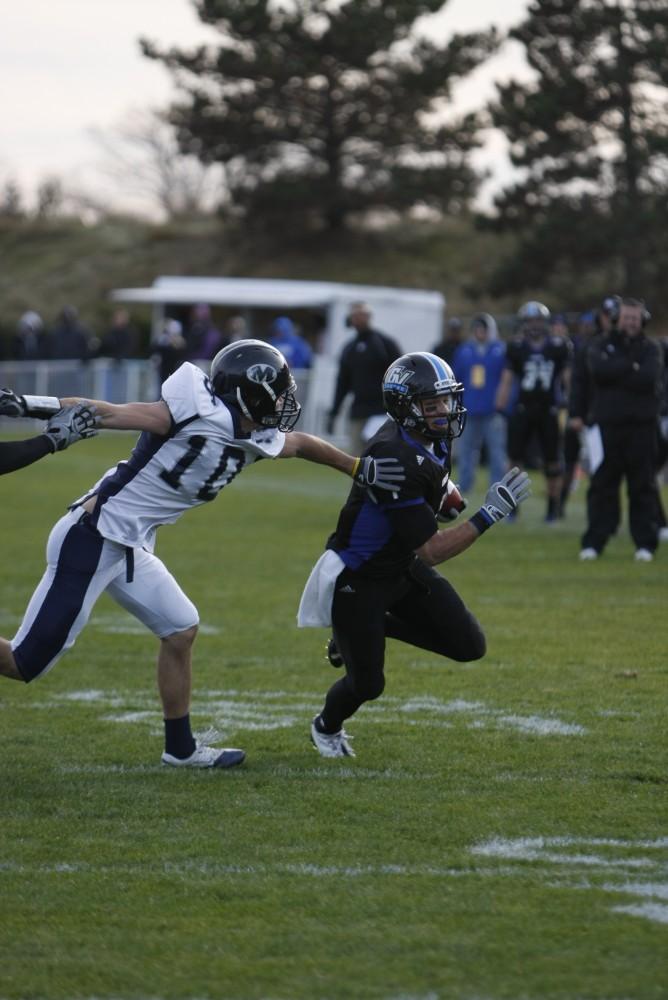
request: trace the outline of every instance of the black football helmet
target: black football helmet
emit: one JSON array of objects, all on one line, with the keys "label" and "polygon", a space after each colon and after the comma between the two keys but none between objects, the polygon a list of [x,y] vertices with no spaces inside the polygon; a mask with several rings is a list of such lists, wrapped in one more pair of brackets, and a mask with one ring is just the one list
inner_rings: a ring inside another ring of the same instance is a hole
[{"label": "black football helmet", "polygon": [[519,308],[516,319],[520,332],[534,338],[541,338],[549,333],[551,314],[549,308],[542,303],[535,301],[528,301]]},{"label": "black football helmet", "polygon": [[234,342],[218,352],[211,363],[210,379],[215,394],[224,400],[230,399],[237,404],[246,418],[265,428],[276,428],[281,431],[293,430],[302,409],[295,396],[296,385],[286,360],[281,352],[263,341],[248,339]]},{"label": "black football helmet", "polygon": [[[387,413],[402,427],[408,430],[415,430],[429,439],[452,439],[460,436],[465,426],[466,410],[463,404],[463,384],[458,382],[451,367],[436,355],[426,352],[414,352],[402,356],[392,363],[385,373],[382,384],[383,402]],[[420,406],[421,400],[445,397],[449,403],[448,412],[437,429],[430,428]]]}]

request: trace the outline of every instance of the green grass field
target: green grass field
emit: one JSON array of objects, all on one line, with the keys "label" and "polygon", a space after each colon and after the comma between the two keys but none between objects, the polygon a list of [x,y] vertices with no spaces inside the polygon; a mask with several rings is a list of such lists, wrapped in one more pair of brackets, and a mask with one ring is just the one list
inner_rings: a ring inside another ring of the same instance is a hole
[{"label": "green grass field", "polygon": [[[110,600],[103,597],[77,645],[47,677],[27,688],[4,680],[0,688],[0,935],[0,998],[224,998],[228,1000],[663,1000],[668,994],[668,819],[666,610],[668,583],[666,551],[651,564],[636,564],[625,528],[597,563],[578,563],[584,489],[575,494],[567,521],[546,529],[540,476],[517,524],[497,526],[467,553],[442,568],[484,624],[489,654],[479,663],[461,666],[395,643],[388,644],[386,694],[350,722],[357,758],[325,761],[309,746],[308,725],[335,673],[324,658],[325,631],[296,629],[295,616],[302,585],[331,527],[348,484],[337,473],[296,462],[260,463],[212,503],[162,531],[157,550],[200,609],[202,624],[195,655],[194,727],[248,750],[247,762],[234,772],[181,772],[161,768],[162,725],[154,678],[156,641]],[[3,558],[0,579],[0,632],[11,637],[42,569],[47,532],[65,506],[130,449],[132,437],[109,434],[1,480]]]}]

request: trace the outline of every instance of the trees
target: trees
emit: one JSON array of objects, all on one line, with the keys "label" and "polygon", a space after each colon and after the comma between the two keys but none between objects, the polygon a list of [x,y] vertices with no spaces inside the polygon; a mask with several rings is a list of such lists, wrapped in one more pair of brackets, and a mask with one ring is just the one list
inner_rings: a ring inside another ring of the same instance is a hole
[{"label": "trees", "polygon": [[293,0],[288,4],[262,0],[197,0],[199,18],[220,30],[220,45],[188,52],[174,48],[162,53],[146,39],[142,43],[146,56],[163,61],[174,73],[184,96],[171,107],[170,119],[177,130],[181,151],[198,155],[204,162],[224,164],[231,206],[249,218],[290,219],[292,223],[315,219],[332,231],[343,227],[351,213],[377,208],[405,210],[422,203],[441,211],[456,211],[468,203],[476,189],[477,177],[466,158],[476,142],[476,118],[469,115],[458,121],[434,121],[434,114],[449,97],[452,84],[486,59],[498,44],[494,31],[457,36],[443,46],[411,33],[417,18],[443,8],[443,0]]},{"label": "trees", "polygon": [[526,20],[509,34],[523,44],[536,81],[526,86],[514,81],[498,87],[498,99],[490,109],[493,122],[508,138],[512,162],[519,170],[518,179],[496,198],[494,226],[518,233],[518,254],[498,268],[493,281],[496,291],[540,286],[550,274],[566,289],[588,274],[602,293],[623,290],[649,296],[663,287],[668,255],[665,238],[668,221],[668,122],[664,113],[668,94],[668,8],[664,0],[533,0]]},{"label": "trees", "polygon": [[154,216],[157,212],[162,218],[169,219],[209,214],[221,200],[222,181],[221,170],[204,164],[194,155],[182,155],[177,143],[173,128],[166,122],[164,114],[154,110],[132,112],[113,131],[93,129],[91,134],[105,155],[104,169],[126,195],[140,204],[146,205]]}]

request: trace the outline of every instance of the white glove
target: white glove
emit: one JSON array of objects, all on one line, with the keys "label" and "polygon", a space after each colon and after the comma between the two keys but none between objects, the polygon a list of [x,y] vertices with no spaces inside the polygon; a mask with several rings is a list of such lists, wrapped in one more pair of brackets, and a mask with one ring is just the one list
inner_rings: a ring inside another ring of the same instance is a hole
[{"label": "white glove", "polygon": [[527,473],[522,471],[517,467],[513,467],[500,481],[494,483],[488,490],[483,503],[478,513],[485,521],[488,528],[515,511],[520,503],[527,499],[531,491],[531,482]]},{"label": "white glove", "polygon": [[50,420],[44,432],[53,445],[54,452],[64,450],[71,444],[82,439],[95,436],[98,432],[96,428],[99,426],[101,419],[93,405],[86,403],[81,403],[63,409]]},{"label": "white glove", "polygon": [[517,467],[513,467],[500,481],[494,483],[487,492],[481,509],[488,513],[494,523],[514,512],[520,503],[527,499],[531,491],[531,482],[528,474]]},{"label": "white glove", "polygon": [[358,459],[352,475],[355,482],[363,488],[370,486],[385,490],[395,491],[399,488],[399,484],[405,480],[404,467],[397,459],[390,457],[373,459],[370,455]]}]

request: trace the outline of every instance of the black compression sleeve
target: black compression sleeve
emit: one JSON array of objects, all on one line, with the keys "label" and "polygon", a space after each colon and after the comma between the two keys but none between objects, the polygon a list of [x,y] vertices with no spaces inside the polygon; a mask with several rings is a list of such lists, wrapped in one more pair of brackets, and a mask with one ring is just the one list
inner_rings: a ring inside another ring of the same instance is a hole
[{"label": "black compression sleeve", "polygon": [[37,461],[53,451],[52,443],[46,435],[40,435],[23,441],[12,441],[0,442],[0,475],[12,472],[27,466]]}]

